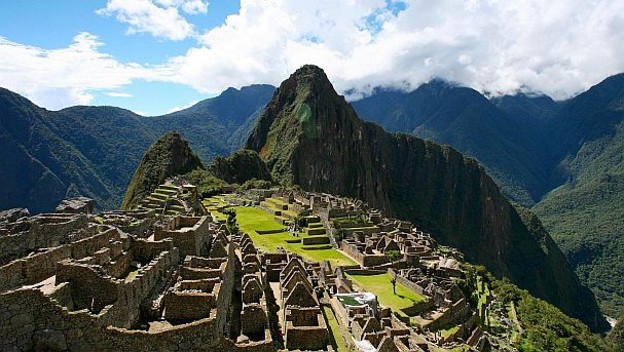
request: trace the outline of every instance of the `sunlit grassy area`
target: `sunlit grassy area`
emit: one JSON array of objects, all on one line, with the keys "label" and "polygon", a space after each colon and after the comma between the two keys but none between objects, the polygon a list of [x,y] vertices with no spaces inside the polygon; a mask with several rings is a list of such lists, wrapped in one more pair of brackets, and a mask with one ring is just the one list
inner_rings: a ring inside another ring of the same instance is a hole
[{"label": "sunlit grassy area", "polygon": [[333,266],[355,265],[356,263],[339,251],[333,248],[325,249],[315,249],[305,250],[301,242],[295,243],[290,243],[286,241],[297,241],[298,238],[292,236],[286,231],[273,234],[268,234],[260,235],[255,230],[276,230],[283,229],[284,226],[274,221],[274,216],[259,208],[239,206],[233,207],[237,214],[237,220],[241,231],[249,234],[257,248],[271,252],[276,251],[277,247],[281,247],[287,250],[298,254],[307,259],[317,261],[329,260]]},{"label": "sunlit grassy area", "polygon": [[332,345],[336,351],[348,351],[348,348],[340,331],[339,325],[337,320],[332,309],[327,306],[323,306],[323,312],[326,319],[329,327],[332,334],[331,337],[332,337],[331,341]]},{"label": "sunlit grassy area", "polygon": [[384,306],[389,307],[396,312],[402,314],[401,309],[407,308],[425,300],[425,298],[417,293],[409,289],[400,283],[396,282],[396,295],[393,291],[392,283],[391,282],[392,278],[390,274],[384,273],[385,274],[365,275],[348,275],[362,290],[369,291],[376,295],[380,304]]},{"label": "sunlit grassy area", "polygon": [[213,216],[218,220],[221,220],[225,221],[227,217],[226,215],[218,211],[217,212],[217,208],[226,204],[226,203],[221,197],[215,196],[216,197],[212,197],[201,200],[203,204],[206,208],[211,214]]}]

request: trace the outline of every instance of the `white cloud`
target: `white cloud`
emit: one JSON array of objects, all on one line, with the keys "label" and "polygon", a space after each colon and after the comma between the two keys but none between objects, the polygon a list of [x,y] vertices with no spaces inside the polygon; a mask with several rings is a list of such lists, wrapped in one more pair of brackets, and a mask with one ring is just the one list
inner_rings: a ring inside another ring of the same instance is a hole
[{"label": "white cloud", "polygon": [[73,43],[66,48],[50,50],[14,43],[0,36],[0,85],[24,95],[39,105],[52,109],[57,109],[77,104],[88,104],[94,97],[88,91],[102,89],[114,89],[131,83],[132,79],[141,78],[150,79],[154,74],[140,65],[129,63],[121,63],[111,56],[99,51],[101,44],[94,35],[84,32],[75,36]]},{"label": "white cloud", "polygon": [[208,2],[200,0],[156,0],[157,3],[165,7],[177,7],[182,9],[185,13],[192,14],[206,14],[208,7]]},{"label": "white cloud", "polygon": [[153,36],[176,41],[185,39],[193,34],[193,25],[188,22],[178,11],[178,6],[182,7],[185,12],[190,13],[205,13],[207,9],[207,4],[201,1],[193,0],[187,1],[165,0],[159,0],[158,3],[165,6],[159,6],[151,0],[109,0],[104,8],[96,12],[101,15],[111,15],[116,14],[116,19],[122,22],[129,24],[128,34],[143,33],[147,33]]},{"label": "white cloud", "polygon": [[495,95],[523,91],[540,91],[558,98],[566,98],[589,87],[607,76],[624,70],[624,2],[613,0],[580,1],[560,0],[541,1],[447,0],[434,1],[416,0],[407,1],[406,9],[397,13],[382,0],[296,2],[285,0],[242,0],[240,13],[229,16],[224,24],[201,35],[199,45],[183,55],[171,59],[163,67],[171,80],[190,85],[205,93],[216,93],[229,86],[238,86],[260,82],[277,84],[302,64],[311,63],[322,66],[340,91],[354,88],[362,94],[377,86],[414,87],[435,77],[445,78]]},{"label": "white cloud", "polygon": [[409,0],[404,10],[397,12],[386,0],[336,1],[241,0],[240,13],[228,16],[222,25],[201,33],[196,32],[180,13],[207,12],[208,2],[189,0],[110,0],[100,13],[112,14],[129,24],[131,29],[170,39],[180,39],[192,35],[198,42],[183,55],[167,59],[158,65],[148,66],[122,62],[102,51],[102,43],[91,33],[79,33],[69,47],[51,50],[16,43],[0,37],[0,85],[25,95],[41,105],[52,109],[91,102],[93,91],[101,90],[113,93],[137,79],[186,84],[205,94],[216,94],[231,86],[238,87],[254,83],[278,84],[302,64],[312,63],[324,68],[336,88],[343,93],[355,89],[354,97],[367,93],[378,86],[412,89],[434,77],[443,78],[496,95],[524,91],[542,92],[561,99],[576,94],[610,75],[624,71],[624,2],[616,0],[548,0],[506,1],[484,0]]},{"label": "white cloud", "polygon": [[121,98],[131,98],[134,96],[130,93],[122,92],[106,92],[105,94],[108,96],[112,97]]},{"label": "white cloud", "polygon": [[168,110],[166,113],[167,114],[183,110],[191,107],[199,102],[199,100],[194,100],[183,106],[175,106]]}]

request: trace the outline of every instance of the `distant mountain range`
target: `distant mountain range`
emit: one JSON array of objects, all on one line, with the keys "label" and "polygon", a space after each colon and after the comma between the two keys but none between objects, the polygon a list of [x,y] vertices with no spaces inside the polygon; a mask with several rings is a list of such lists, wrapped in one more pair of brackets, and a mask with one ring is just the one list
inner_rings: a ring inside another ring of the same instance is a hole
[{"label": "distant mountain range", "polygon": [[230,88],[217,97],[205,100],[185,110],[158,117],[144,117],[120,108],[78,106],[56,111],[51,111],[38,107],[19,95],[5,89],[0,89],[0,172],[3,186],[0,190],[0,209],[16,207],[27,207],[33,213],[53,210],[60,200],[67,196],[81,194],[94,198],[99,209],[118,208],[133,172],[147,147],[160,136],[171,130],[176,130],[185,136],[202,159],[210,161],[219,155],[226,155],[242,146],[257,116],[273,93],[274,87],[267,85],[254,85],[237,90]]},{"label": "distant mountain range", "polygon": [[[624,196],[624,143],[622,119],[624,115],[624,74],[609,78],[587,91],[567,101],[557,102],[546,96],[518,95],[489,99],[472,89],[434,80],[409,93],[379,89],[373,95],[352,104],[359,117],[379,124],[388,131],[408,133],[449,146],[475,158],[482,164],[507,197],[536,211],[583,281],[593,289],[607,314],[624,317],[624,278],[618,274],[624,272]],[[36,106],[26,99],[5,89],[0,89],[0,176],[3,186],[0,190],[0,208],[27,207],[34,213],[52,210],[61,199],[69,195],[81,194],[95,198],[100,209],[117,208],[144,151],[161,135],[175,129],[186,139],[204,162],[208,163],[218,155],[227,155],[244,144],[261,112],[274,93],[275,87],[268,85],[253,85],[239,90],[230,88],[217,97],[205,100],[188,109],[158,117],[144,117],[119,108],[78,106],[57,111],[49,111]],[[305,111],[292,111],[301,117],[305,119]],[[353,144],[361,138],[353,135]]]},{"label": "distant mountain range", "polygon": [[505,96],[489,100],[474,90],[437,81],[430,82],[409,93],[394,91],[379,91],[369,97],[353,103],[354,108],[364,119],[378,123],[387,130],[406,132],[441,143],[450,145],[480,161],[501,187],[508,197],[534,210],[541,218],[584,282],[593,288],[608,313],[617,316],[624,316],[624,260],[620,257],[624,250],[624,73],[608,78],[585,92],[567,101],[557,102],[546,96]]}]

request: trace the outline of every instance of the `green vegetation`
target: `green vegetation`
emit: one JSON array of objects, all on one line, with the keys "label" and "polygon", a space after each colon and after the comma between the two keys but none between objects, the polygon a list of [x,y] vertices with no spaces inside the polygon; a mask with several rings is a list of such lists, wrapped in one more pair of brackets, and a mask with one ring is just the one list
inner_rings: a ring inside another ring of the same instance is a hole
[{"label": "green vegetation", "polygon": [[622,256],[624,250],[624,192],[624,171],[623,174],[600,177],[580,183],[575,186],[569,185],[556,190],[534,208],[558,243],[582,281],[593,290],[606,314],[618,318],[624,317],[624,276],[615,273],[624,273],[624,260]]},{"label": "green vegetation", "polygon": [[267,189],[272,186],[272,182],[270,174],[266,165],[257,152],[251,150],[243,149],[235,152],[227,157],[217,156],[208,167],[209,171],[218,178],[222,179],[231,184],[243,184],[247,183],[246,187],[252,188],[256,186],[268,185]]},{"label": "green vegetation", "polygon": [[396,286],[396,294],[393,293],[392,286],[393,288],[391,274],[385,273],[384,274],[366,275],[348,275],[362,290],[371,292],[376,295],[380,304],[387,307],[390,307],[393,311],[403,315],[402,309],[410,307],[425,300],[424,297],[406,287],[397,281]]},{"label": "green vegetation", "polygon": [[203,169],[196,169],[192,171],[181,176],[197,187],[198,195],[204,198],[208,198],[221,193],[222,189],[228,185],[226,182],[218,178],[213,175],[208,171]]},{"label": "green vegetation", "polygon": [[400,251],[396,250],[389,250],[384,253],[392,262],[393,262],[398,260],[402,258],[402,255]]},{"label": "green vegetation", "polygon": [[[588,327],[580,321],[566,315],[557,308],[549,303],[533,296],[527,291],[519,288],[506,279],[502,280],[497,279],[482,266],[475,266],[468,264],[463,264],[467,276],[463,279],[458,279],[457,283],[469,299],[471,305],[481,307],[481,301],[487,295],[492,294],[497,307],[505,307],[509,319],[512,323],[519,324],[509,331],[510,342],[524,352],[543,351],[612,351],[611,346],[596,334],[592,334]],[[485,312],[485,318],[479,309],[480,319],[485,328],[499,329],[508,327],[501,327],[498,321],[500,318],[496,312]]]},{"label": "green vegetation", "polygon": [[460,327],[459,325],[453,325],[453,326],[445,328],[440,330],[440,333],[442,337],[446,338],[458,332]]},{"label": "green vegetation", "polygon": [[607,339],[613,346],[615,352],[624,352],[624,320],[619,320],[608,335]]},{"label": "green vegetation", "polygon": [[579,321],[566,315],[554,306],[543,300],[531,296],[527,291],[519,289],[515,285],[501,281],[492,282],[497,297],[505,302],[513,302],[517,308],[517,317],[521,324],[523,331],[519,346],[520,351],[532,352],[543,351],[559,351],[563,352],[572,351],[607,351],[611,350],[610,346],[597,335],[592,334],[586,325]]},{"label": "green vegetation", "polygon": [[227,219],[227,215],[217,210],[220,207],[226,204],[221,198],[217,197],[212,197],[204,200],[202,202],[210,214],[215,220],[220,222],[225,223]]},{"label": "green vegetation", "polygon": [[241,231],[249,234],[257,247],[266,251],[275,252],[279,246],[287,250],[299,254],[306,259],[320,262],[324,260],[330,261],[333,266],[356,265],[353,261],[339,251],[331,247],[323,249],[325,247],[310,246],[306,248],[299,242],[294,243],[289,241],[298,238],[291,236],[288,232],[284,231],[276,233],[260,235],[255,230],[265,231],[270,230],[283,230],[283,226],[276,222],[273,216],[262,209],[251,207],[238,206],[233,208],[237,214],[237,218],[239,225]]},{"label": "green vegetation", "polygon": [[330,306],[323,306],[322,308],[323,314],[328,325],[329,329],[331,333],[330,337],[330,341],[335,351],[348,351],[347,345],[341,333],[339,325],[334,313]]},{"label": "green vegetation", "polygon": [[203,168],[202,163],[190,148],[187,141],[183,140],[179,133],[175,132],[170,132],[160,138],[147,150],[140,163],[129,185],[123,200],[122,205],[122,209],[130,209],[134,207],[143,199],[151,193],[169,177],[184,174],[198,168]]},{"label": "green vegetation", "polygon": [[239,228],[237,220],[237,214],[235,210],[230,208],[228,208],[223,211],[223,213],[227,215],[226,226],[228,230],[228,231],[231,235],[235,235],[239,233]]}]

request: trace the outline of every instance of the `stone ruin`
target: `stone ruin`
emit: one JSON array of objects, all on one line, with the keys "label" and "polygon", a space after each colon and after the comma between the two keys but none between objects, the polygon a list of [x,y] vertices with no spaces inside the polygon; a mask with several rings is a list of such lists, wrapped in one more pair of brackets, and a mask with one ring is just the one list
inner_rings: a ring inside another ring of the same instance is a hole
[{"label": "stone ruin", "polygon": [[[207,216],[155,217],[152,210],[109,212],[97,217],[90,217],[83,213],[59,213],[39,215],[0,225],[0,347],[2,351],[27,350],[66,351],[121,350],[138,351],[167,350],[184,350],[211,351],[217,349],[235,351],[267,350],[267,345],[246,347],[227,339],[231,318],[230,312],[238,259],[235,252],[236,245],[231,243],[221,224],[212,223]],[[251,296],[254,279],[245,278],[247,297]],[[251,306],[263,303],[261,299],[246,302]]]},{"label": "stone ruin", "polygon": [[[274,198],[290,212],[305,213],[314,222],[332,230],[332,220],[342,216],[341,240],[332,239],[331,246],[340,249],[356,261],[358,266],[332,268],[329,262],[310,262],[282,249],[274,253],[260,252],[248,234],[230,234],[224,224],[213,221],[212,216],[193,216],[189,206],[170,200],[179,196],[189,202],[195,199],[193,187],[171,186],[161,190],[141,208],[128,211],[111,211],[92,216],[87,210],[14,217],[0,223],[0,350],[83,351],[99,350],[160,351],[190,350],[197,351],[219,351],[332,350],[330,329],[325,318],[328,309],[335,315],[346,343],[353,349],[387,351],[427,351],[432,346],[478,345],[483,334],[477,315],[453,280],[463,275],[459,262],[461,254],[442,251],[431,237],[408,222],[385,218],[359,201],[322,194],[276,190],[252,192],[260,207],[266,196]],[[388,273],[404,286],[423,296],[426,300],[397,312],[379,306],[375,299],[366,304],[345,304],[339,297],[366,294],[355,292],[347,273],[353,270],[361,272]],[[455,333],[442,337],[439,331],[451,325],[460,326]],[[398,258],[391,260],[388,253],[398,253]]]},{"label": "stone ruin", "polygon": [[84,197],[76,197],[62,200],[56,208],[54,212],[63,213],[82,213],[89,214],[93,213],[94,209],[94,200],[90,198]]},{"label": "stone ruin", "polygon": [[323,317],[317,296],[311,283],[308,279],[308,275],[301,260],[297,258],[293,258],[280,273],[280,282],[282,297],[280,305],[283,316],[281,317],[282,327],[285,338],[285,348],[290,349],[315,350],[326,350],[329,342],[329,334],[326,323]]}]

